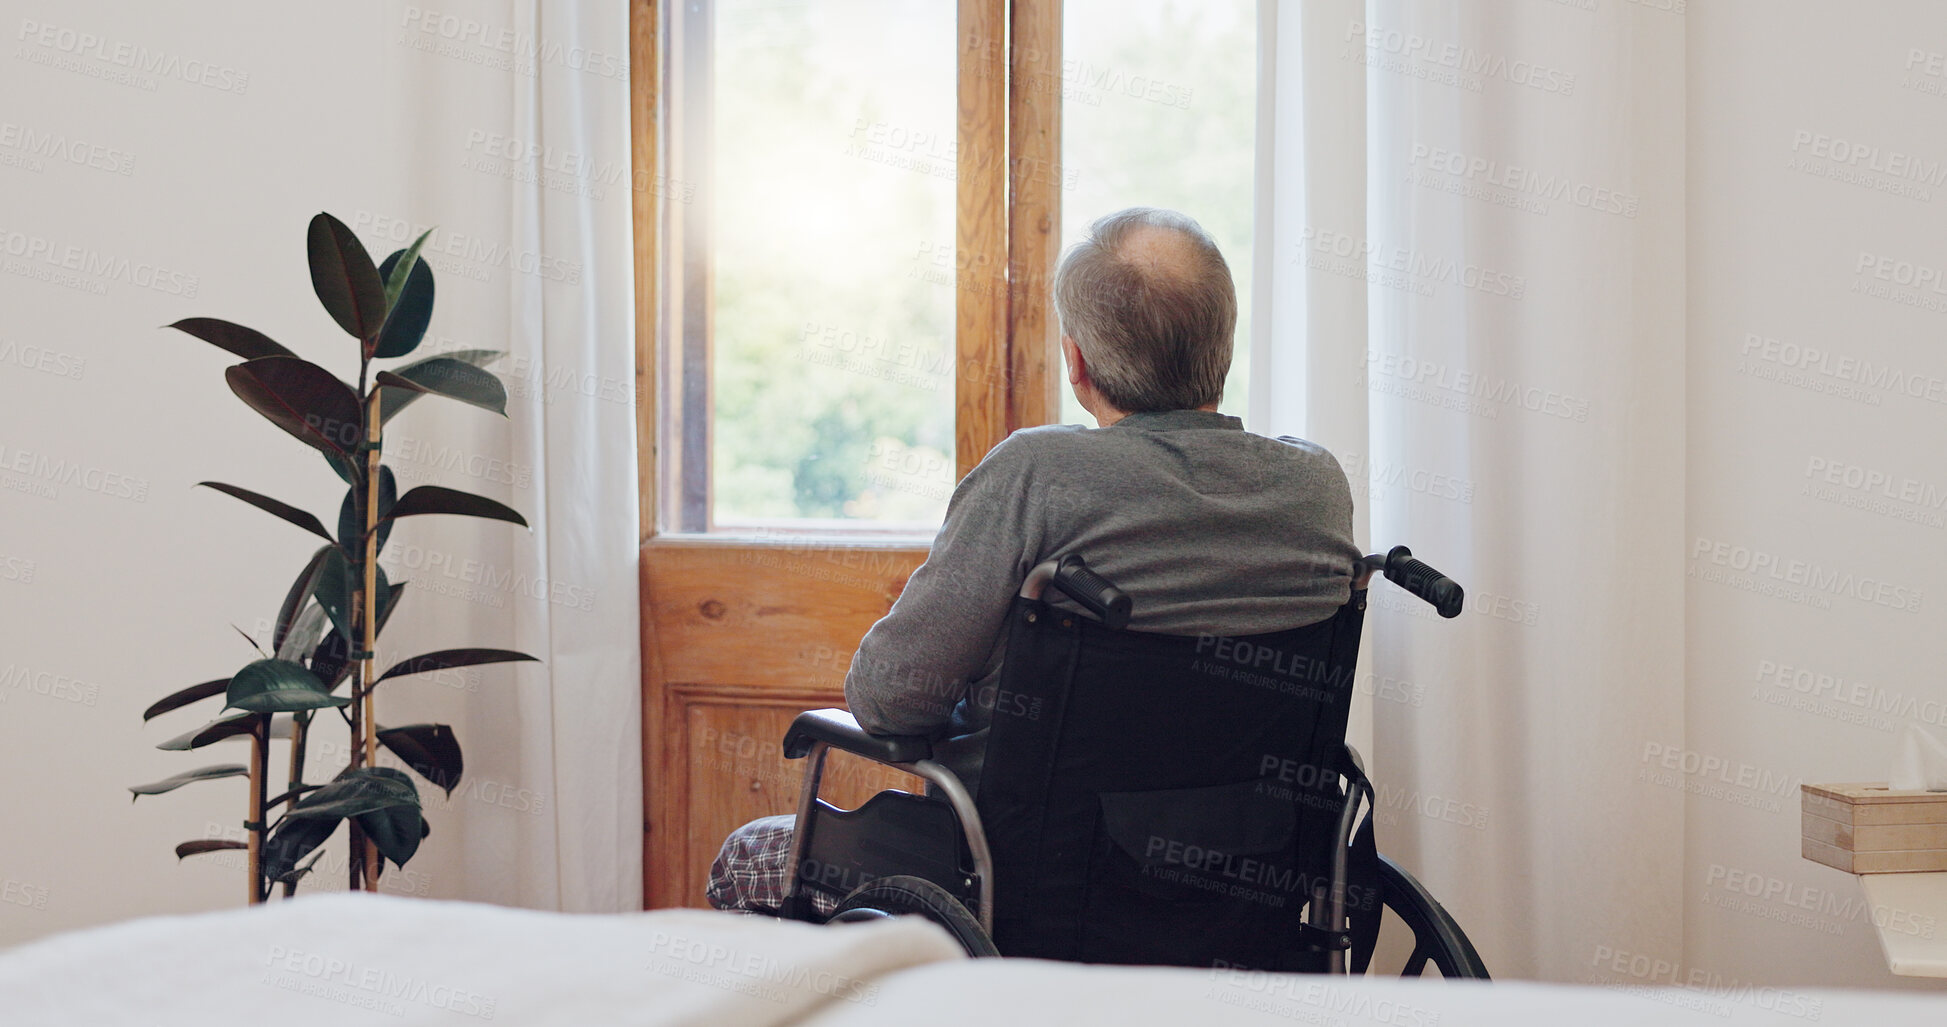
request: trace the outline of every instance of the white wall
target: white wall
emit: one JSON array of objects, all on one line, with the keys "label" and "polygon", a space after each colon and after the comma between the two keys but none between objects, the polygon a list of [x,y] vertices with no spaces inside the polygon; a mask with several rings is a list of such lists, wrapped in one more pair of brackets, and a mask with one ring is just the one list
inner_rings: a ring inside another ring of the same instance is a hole
[{"label": "white wall", "polygon": [[[1689,573],[1686,741],[1696,772],[1663,769],[1661,754],[1646,754],[1644,770],[1688,785],[1685,959],[1692,967],[1747,981],[1926,986],[1888,975],[1869,917],[1947,937],[1947,922],[1910,921],[1911,910],[1869,910],[1850,876],[1799,858],[1799,783],[1885,780],[1898,725],[1918,721],[1947,738],[1947,597],[1938,584],[1947,564],[1947,371],[1947,135],[1947,6],[1925,0],[1863,4],[1696,0],[1688,5],[1689,182],[1688,467]],[[1849,576],[1855,587],[1843,594],[1794,582],[1804,574]]]}]

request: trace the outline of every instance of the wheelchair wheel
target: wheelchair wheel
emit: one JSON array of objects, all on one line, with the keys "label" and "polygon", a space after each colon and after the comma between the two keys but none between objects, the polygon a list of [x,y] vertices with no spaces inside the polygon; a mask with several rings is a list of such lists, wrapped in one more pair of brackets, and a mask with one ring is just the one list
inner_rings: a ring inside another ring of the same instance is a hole
[{"label": "wheelchair wheel", "polygon": [[1489,974],[1479,955],[1456,921],[1411,874],[1381,853],[1379,859],[1381,901],[1386,911],[1395,915],[1411,930],[1414,945],[1399,976],[1423,976],[1428,962],[1432,963],[1443,977],[1489,979]]},{"label": "wheelchair wheel", "polygon": [[872,917],[874,913],[885,915],[920,915],[943,927],[973,957],[999,956],[998,951],[973,914],[948,891],[931,881],[915,876],[897,875],[875,879],[850,892],[834,910],[829,922],[848,922]]}]

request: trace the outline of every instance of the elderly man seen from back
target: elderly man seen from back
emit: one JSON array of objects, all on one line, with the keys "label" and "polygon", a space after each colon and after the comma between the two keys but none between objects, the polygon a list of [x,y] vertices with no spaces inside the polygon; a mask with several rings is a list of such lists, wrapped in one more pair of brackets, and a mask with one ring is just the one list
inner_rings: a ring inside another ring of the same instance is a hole
[{"label": "elderly man seen from back", "polygon": [[[1350,598],[1357,560],[1349,485],[1333,455],[1307,441],[1251,435],[1237,418],[1216,412],[1231,361],[1237,306],[1230,270],[1215,244],[1194,220],[1172,211],[1135,207],[1099,219],[1061,261],[1054,281],[1062,350],[1072,391],[1099,426],[1054,425],[1020,430],[999,444],[960,482],[929,554],[891,609],[862,639],[845,682],[848,706],[867,732],[934,737],[934,755],[977,794],[992,692],[1005,644],[1005,617],[1027,571],[1043,560],[1081,552],[1097,572],[1137,599],[1131,630],[1176,634],[1277,632],[1325,620]],[[774,911],[784,897],[792,816],[756,820],[730,835],[712,870],[708,898],[716,907]],[[822,913],[836,903],[814,892]]]}]

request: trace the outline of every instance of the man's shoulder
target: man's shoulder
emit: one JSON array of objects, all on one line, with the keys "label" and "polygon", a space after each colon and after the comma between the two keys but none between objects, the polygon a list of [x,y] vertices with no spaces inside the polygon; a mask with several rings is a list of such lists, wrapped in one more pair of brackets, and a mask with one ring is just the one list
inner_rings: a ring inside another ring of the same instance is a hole
[{"label": "man's shoulder", "polygon": [[1051,424],[1020,429],[1011,433],[989,452],[981,463],[1002,466],[1044,461],[1068,453],[1084,451],[1090,446],[1091,436],[1101,436],[1101,430],[1070,424]]}]

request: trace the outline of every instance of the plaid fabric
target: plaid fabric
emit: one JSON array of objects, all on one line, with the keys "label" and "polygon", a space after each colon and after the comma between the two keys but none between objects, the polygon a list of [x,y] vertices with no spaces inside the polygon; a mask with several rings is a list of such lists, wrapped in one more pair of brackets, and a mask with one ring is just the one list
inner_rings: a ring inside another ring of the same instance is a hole
[{"label": "plaid fabric", "polygon": [[[706,896],[711,905],[718,909],[774,913],[781,907],[786,894],[795,816],[786,814],[761,818],[736,829],[725,841],[711,869]],[[808,889],[814,909],[820,916],[829,916],[840,900],[815,889]]]}]

